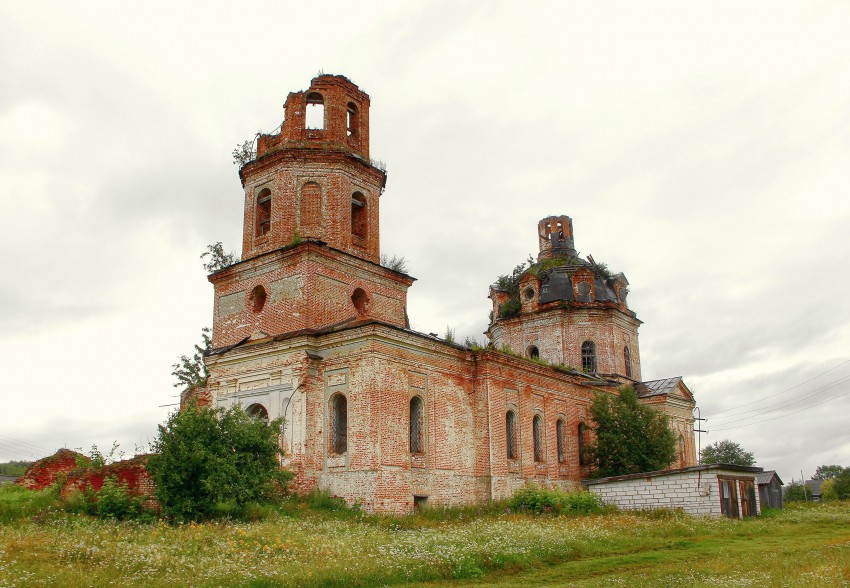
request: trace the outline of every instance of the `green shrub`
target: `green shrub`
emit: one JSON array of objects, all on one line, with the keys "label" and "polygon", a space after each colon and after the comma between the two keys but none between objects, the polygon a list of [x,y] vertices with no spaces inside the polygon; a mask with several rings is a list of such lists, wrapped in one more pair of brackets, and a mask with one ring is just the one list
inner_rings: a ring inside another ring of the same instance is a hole
[{"label": "green shrub", "polygon": [[126,483],[120,483],[116,476],[112,475],[106,477],[100,490],[93,494],[95,513],[99,518],[108,518],[121,520],[129,518],[137,518],[142,512],[142,499],[130,492]]},{"label": "green shrub", "polygon": [[587,491],[564,492],[559,490],[545,488],[530,484],[515,492],[508,504],[513,510],[537,513],[568,514],[589,514],[602,512],[605,508],[600,499],[594,494]]},{"label": "green shrub", "polygon": [[233,512],[239,512],[248,503],[261,503],[282,495],[292,474],[281,469],[279,463],[282,420],[278,419],[268,424],[261,420],[250,417],[238,405],[228,410],[203,408],[193,404],[184,410],[172,414],[166,424],[159,427],[159,435],[152,445],[154,453],[148,460],[148,468],[155,482],[155,495],[161,506],[164,515],[178,521],[211,518],[221,511],[219,505],[233,503]]}]

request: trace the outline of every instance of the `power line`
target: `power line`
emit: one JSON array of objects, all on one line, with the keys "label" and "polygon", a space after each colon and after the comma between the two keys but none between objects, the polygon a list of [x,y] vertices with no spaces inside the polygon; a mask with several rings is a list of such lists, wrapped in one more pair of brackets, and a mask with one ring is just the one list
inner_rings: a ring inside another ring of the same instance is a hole
[{"label": "power line", "polygon": [[821,401],[793,412],[760,421],[716,429],[713,430],[717,431],[722,431],[745,427],[781,419],[810,409],[845,396],[850,395],[850,390],[841,394]]},{"label": "power line", "polygon": [[[782,409],[807,400],[816,395],[835,386],[845,382],[850,381],[850,375],[832,381],[792,399],[785,400],[759,408],[752,409],[738,413],[718,417],[715,415],[711,415],[711,419],[727,419],[739,417],[745,414],[756,412],[764,413],[771,412]],[[744,420],[753,417],[744,417]],[[734,423],[739,421],[730,421]]]},{"label": "power line", "polygon": [[760,399],[720,411],[714,414],[711,418],[718,418],[717,415],[736,410],[743,407],[758,403],[770,398],[789,392],[826,374],[837,369],[843,365],[850,363],[850,359],[848,359],[827,370],[816,375],[810,379],[777,393],[766,396]]}]

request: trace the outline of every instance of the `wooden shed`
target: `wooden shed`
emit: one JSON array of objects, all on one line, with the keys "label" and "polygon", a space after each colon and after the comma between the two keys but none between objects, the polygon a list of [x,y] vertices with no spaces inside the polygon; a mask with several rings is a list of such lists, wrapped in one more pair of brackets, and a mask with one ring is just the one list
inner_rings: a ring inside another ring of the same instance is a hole
[{"label": "wooden shed", "polygon": [[783,508],[783,497],[782,486],[784,485],[782,481],[774,470],[759,472],[756,477],[756,481],[758,488],[760,502],[762,507],[779,508]]}]

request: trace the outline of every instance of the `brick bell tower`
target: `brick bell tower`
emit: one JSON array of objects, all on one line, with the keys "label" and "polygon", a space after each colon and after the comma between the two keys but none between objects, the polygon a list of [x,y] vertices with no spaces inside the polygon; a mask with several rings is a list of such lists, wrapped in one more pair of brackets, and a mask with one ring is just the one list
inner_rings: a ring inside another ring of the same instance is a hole
[{"label": "brick bell tower", "polygon": [[638,341],[638,328],[641,322],[627,305],[628,281],[623,273],[612,274],[603,264],[596,263],[591,256],[581,260],[575,246],[572,218],[562,215],[545,217],[538,224],[539,253],[536,262],[520,276],[517,289],[507,291],[491,285],[490,295],[493,305],[492,321],[486,333],[495,346],[505,345],[529,357],[567,365],[588,372],[632,382],[640,381],[641,375]]},{"label": "brick bell tower", "polygon": [[323,74],[313,79],[308,90],[290,93],[285,102],[285,117],[278,133],[258,136],[256,157],[238,171],[244,188],[244,205],[242,262],[208,276],[215,288],[214,348],[236,344],[246,339],[260,339],[303,330],[320,330],[364,320],[375,320],[406,328],[406,293],[414,278],[380,266],[379,227],[379,200],[386,183],[386,171],[372,163],[369,154],[369,96],[344,76]]}]

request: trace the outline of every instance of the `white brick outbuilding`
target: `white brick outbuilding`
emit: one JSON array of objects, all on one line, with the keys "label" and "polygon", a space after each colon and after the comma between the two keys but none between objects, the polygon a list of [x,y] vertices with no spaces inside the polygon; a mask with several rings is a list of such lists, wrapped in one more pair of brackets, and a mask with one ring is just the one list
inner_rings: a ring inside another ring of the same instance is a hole
[{"label": "white brick outbuilding", "polygon": [[763,468],[720,464],[713,464],[588,480],[582,482],[589,490],[601,498],[605,504],[613,505],[626,510],[679,508],[694,515],[728,516],[732,518],[760,515],[761,510],[756,484],[756,476]]}]

